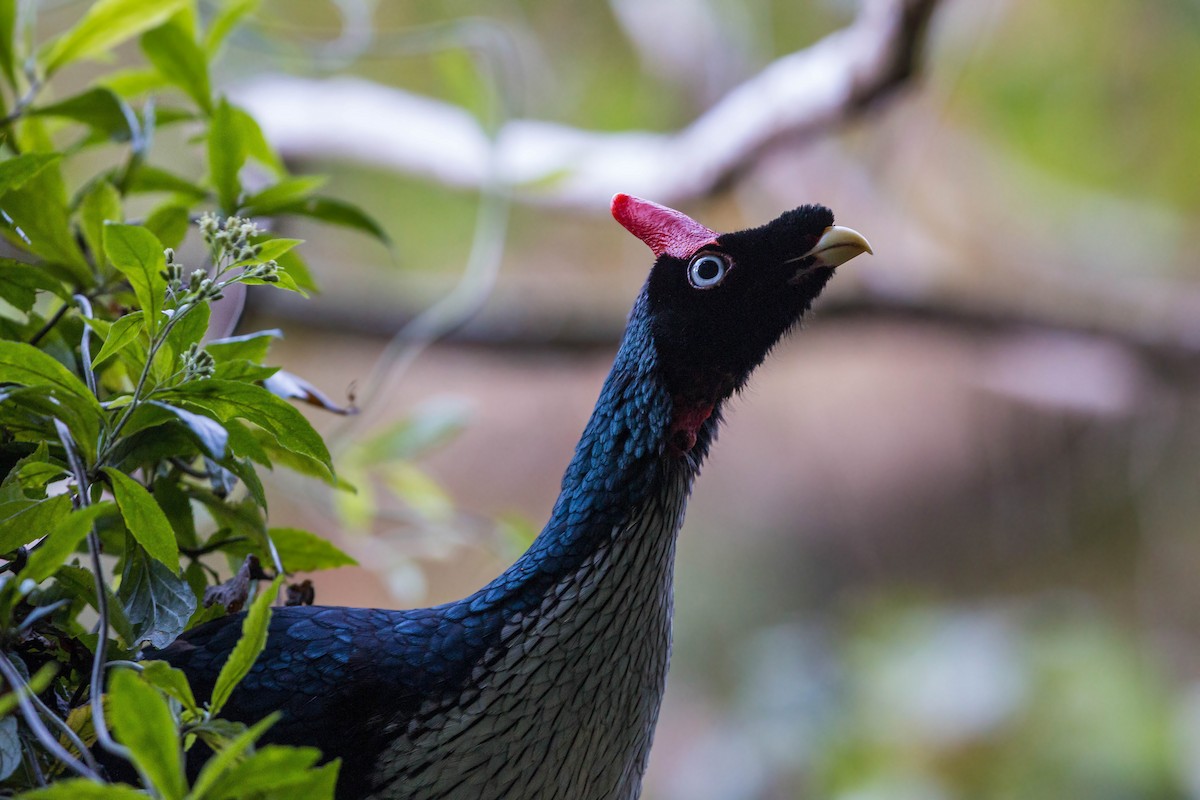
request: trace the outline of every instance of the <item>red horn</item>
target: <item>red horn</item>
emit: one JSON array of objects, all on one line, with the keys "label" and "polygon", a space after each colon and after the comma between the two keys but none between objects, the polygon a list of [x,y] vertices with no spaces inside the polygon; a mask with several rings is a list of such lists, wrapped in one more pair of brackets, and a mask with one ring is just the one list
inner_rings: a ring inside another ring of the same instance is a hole
[{"label": "red horn", "polygon": [[653,202],[624,194],[616,194],[611,201],[611,214],[621,225],[648,245],[657,257],[665,254],[680,259],[687,259],[704,247],[714,244],[719,234],[693,220],[685,214]]}]

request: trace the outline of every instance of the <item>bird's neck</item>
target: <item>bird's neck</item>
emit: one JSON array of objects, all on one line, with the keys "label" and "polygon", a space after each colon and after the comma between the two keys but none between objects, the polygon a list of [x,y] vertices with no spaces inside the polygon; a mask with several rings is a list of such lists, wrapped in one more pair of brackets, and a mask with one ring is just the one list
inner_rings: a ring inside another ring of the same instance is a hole
[{"label": "bird's neck", "polygon": [[563,478],[561,491],[547,524],[525,554],[479,595],[512,606],[520,614],[524,606],[539,604],[546,591],[585,566],[600,549],[620,545],[621,533],[632,529],[637,516],[663,506],[663,498],[679,498],[680,514],[711,431],[705,431],[702,446],[693,454],[678,454],[669,446],[674,401],[661,380],[643,296],[635,306],[612,369]]}]

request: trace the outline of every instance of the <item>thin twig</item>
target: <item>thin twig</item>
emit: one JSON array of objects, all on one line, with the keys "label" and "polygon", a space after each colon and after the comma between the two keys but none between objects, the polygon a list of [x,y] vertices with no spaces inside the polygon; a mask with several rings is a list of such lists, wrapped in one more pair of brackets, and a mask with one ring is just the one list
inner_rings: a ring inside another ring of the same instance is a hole
[{"label": "thin twig", "polygon": [[232,537],[209,543],[201,547],[195,548],[190,548],[180,547],[180,552],[189,558],[196,559],[220,550],[231,544],[247,541],[248,537],[242,536]]},{"label": "thin twig", "polygon": [[140,406],[144,389],[149,377],[154,360],[174,326],[192,309],[196,307],[195,302],[176,309],[176,311],[157,334],[148,351],[146,361],[135,388],[131,399],[116,423],[104,438],[104,443],[97,458],[97,464],[106,461],[117,441],[121,431],[128,422],[134,411]]},{"label": "thin twig", "polygon": [[100,543],[94,525],[87,538],[90,558],[96,584],[97,606],[99,617],[97,642],[92,664],[90,683],[90,702],[92,710],[93,726],[97,736],[97,741],[104,750],[126,760],[130,760],[130,751],[112,739],[106,724],[103,703],[104,674],[109,625],[107,588],[103,579],[103,567],[100,560]]},{"label": "thin twig", "polygon": [[184,459],[177,457],[168,458],[170,464],[184,474],[194,478],[207,480],[211,477],[207,471],[197,469],[189,465]]},{"label": "thin twig", "polygon": [[36,346],[57,324],[71,307],[70,303],[64,302],[62,306],[57,310],[29,340],[29,344]]},{"label": "thin twig", "polygon": [[36,694],[30,693],[30,699],[37,706],[43,717],[48,720],[66,736],[73,746],[77,749],[89,768],[99,771],[99,767],[91,752],[73,729],[47,706]]},{"label": "thin twig", "polygon": [[89,323],[93,316],[92,305],[85,295],[76,293],[72,298],[79,307],[81,312],[87,321],[83,326],[80,344],[82,368],[89,391],[95,396],[99,397],[96,379],[91,363],[90,342],[91,328]]},{"label": "thin twig", "polygon": [[32,743],[26,740],[23,747],[25,757],[23,760],[28,772],[32,773],[32,782],[41,787],[48,785],[47,781],[40,765],[38,757]]},{"label": "thin twig", "polygon": [[31,699],[31,691],[5,653],[0,653],[0,672],[16,697],[24,720],[39,742],[50,754],[81,776],[102,784],[102,778],[92,769],[72,756],[59,742],[45,725]]},{"label": "thin twig", "polygon": [[28,90],[17,100],[12,109],[4,118],[0,119],[0,128],[7,128],[21,118],[30,105],[35,101],[38,94],[43,87],[43,83],[41,79],[35,76],[31,80]]},{"label": "thin twig", "polygon": [[58,435],[65,452],[69,468],[77,483],[76,507],[81,508],[90,505],[90,495],[88,490],[90,486],[86,467],[79,455],[73,437],[65,423],[55,417],[53,421]]},{"label": "thin twig", "polygon": [[[109,626],[108,598],[107,587],[103,577],[103,566],[100,560],[100,542],[94,523],[87,537],[96,595],[96,604],[99,617],[97,625],[97,641],[92,663],[90,683],[90,702],[92,710],[93,726],[100,746],[113,755],[129,760],[129,750],[113,740],[106,725],[103,705],[104,669],[107,649]],[[64,423],[55,418],[54,423],[67,456],[68,463],[77,483],[76,503],[80,507],[90,506],[90,485],[86,468],[78,454],[72,436]]]}]

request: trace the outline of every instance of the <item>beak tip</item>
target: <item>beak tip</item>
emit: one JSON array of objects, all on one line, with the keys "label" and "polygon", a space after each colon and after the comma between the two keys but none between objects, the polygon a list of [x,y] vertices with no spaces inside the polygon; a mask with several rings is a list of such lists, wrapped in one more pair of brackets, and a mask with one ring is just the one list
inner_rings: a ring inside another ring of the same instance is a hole
[{"label": "beak tip", "polygon": [[875,255],[871,245],[859,232],[847,227],[834,225],[825,229],[809,254],[815,256],[818,264],[829,267],[836,267],[863,253]]}]

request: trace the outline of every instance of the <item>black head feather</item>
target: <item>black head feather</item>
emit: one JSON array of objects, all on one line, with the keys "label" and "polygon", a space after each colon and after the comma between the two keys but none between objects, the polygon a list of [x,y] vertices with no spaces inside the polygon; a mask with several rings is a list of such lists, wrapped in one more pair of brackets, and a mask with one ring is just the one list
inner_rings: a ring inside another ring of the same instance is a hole
[{"label": "black head feather", "polygon": [[[820,205],[806,205],[788,212],[762,227],[724,234],[686,258],[665,254],[658,257],[646,286],[652,333],[662,373],[672,396],[695,402],[718,403],[740,388],[773,347],[799,321],[833,273],[833,267],[815,266],[813,258],[803,258],[816,246],[823,232],[833,225],[833,213]],[[710,257],[724,263],[724,276],[712,285],[702,285],[718,269]]]}]

